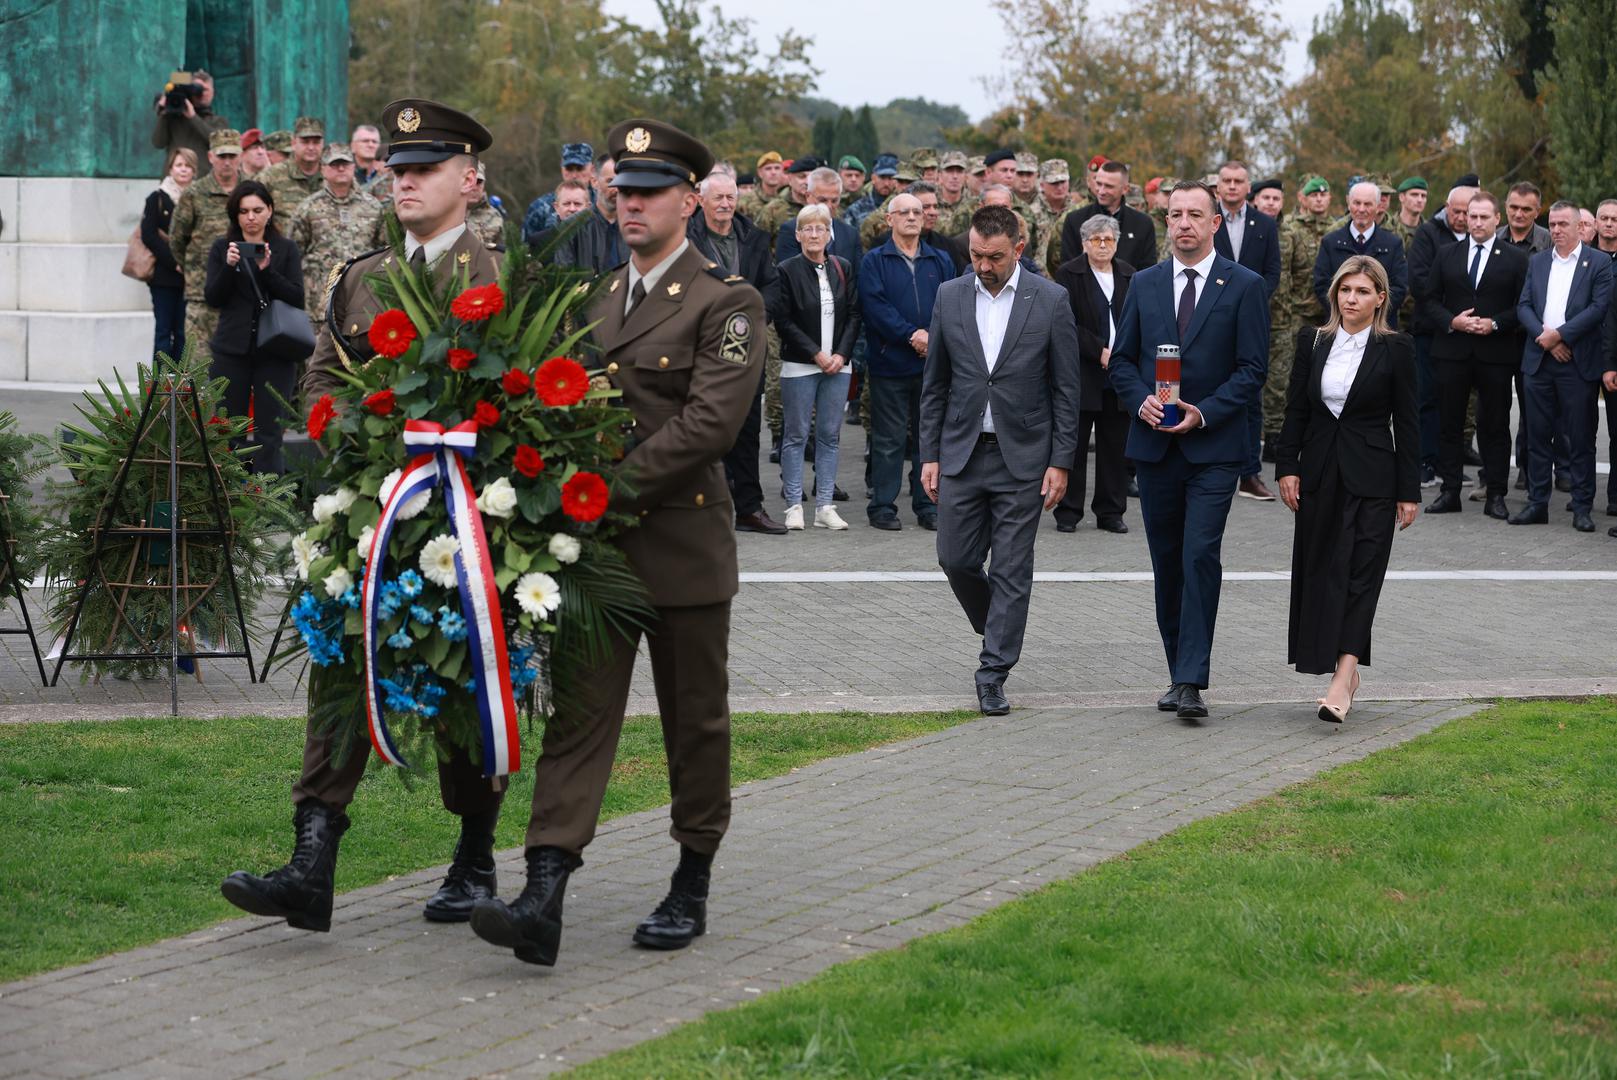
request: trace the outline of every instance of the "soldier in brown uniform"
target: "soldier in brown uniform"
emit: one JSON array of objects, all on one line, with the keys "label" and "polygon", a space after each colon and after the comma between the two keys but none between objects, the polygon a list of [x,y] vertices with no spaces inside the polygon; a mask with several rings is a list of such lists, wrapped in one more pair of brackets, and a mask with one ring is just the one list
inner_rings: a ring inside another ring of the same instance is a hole
[{"label": "soldier in brown uniform", "polygon": [[[437,103],[418,99],[392,102],[382,113],[390,141],[387,160],[395,178],[395,207],[406,233],[404,257],[444,278],[464,268],[473,287],[497,281],[499,260],[465,226],[467,200],[475,185],[476,155],[491,146],[491,135],[471,117]],[[230,902],[252,913],[283,918],[293,927],[319,931],[329,930],[338,843],[350,824],[345,811],[365,771],[370,749],[362,742],[344,754],[340,736],[320,730],[311,711],[300,778],[293,786],[295,849],[288,864],[262,877],[238,871],[225,880],[221,891]],[[461,835],[445,881],[424,908],[427,919],[442,922],[466,922],[476,899],[494,895],[496,884],[492,853],[494,829],[503,795],[503,782],[488,780],[458,747],[437,769],[444,807],[461,819]],[[303,382],[305,399],[312,401],[340,385],[339,371],[367,364],[373,354],[366,337],[371,323],[384,309],[364,279],[396,257],[391,249],[381,249],[333,269],[324,296],[328,314]]]},{"label": "soldier in brown uniform", "polygon": [[[712,168],[712,154],[697,140],[666,124],[635,119],[616,126],[607,139],[617,165],[618,221],[633,258],[615,270],[592,315],[606,373],[634,415],[636,441],[622,463],[627,487],[614,490],[613,507],[640,515],[640,524],[620,542],[647,587],[657,616],[646,632],[669,765],[672,833],[681,855],[668,896],[634,932],[636,943],[661,950],[683,947],[704,932],[711,864],[731,817],[727,657],[731,600],[738,588],[737,554],[721,458],[734,442],[757,388],[757,371],[764,358],[764,302],[753,286],[710,263],[686,238],[686,222],[699,206],[694,186]],[[546,727],[536,771],[533,810],[526,838],[527,887],[511,906],[492,898],[475,906],[471,925],[477,934],[529,963],[553,964],[559,948],[563,894],[593,836],[622,726],[640,634],[620,638],[575,702],[562,704]]]}]

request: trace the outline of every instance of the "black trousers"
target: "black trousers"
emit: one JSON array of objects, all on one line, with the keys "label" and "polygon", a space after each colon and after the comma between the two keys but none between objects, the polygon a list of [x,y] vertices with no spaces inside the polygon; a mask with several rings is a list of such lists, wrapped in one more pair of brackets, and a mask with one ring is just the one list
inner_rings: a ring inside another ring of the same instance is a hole
[{"label": "black trousers", "polygon": [[1319,488],[1301,494],[1295,520],[1287,659],[1300,673],[1333,674],[1339,655],[1354,654],[1364,666],[1371,663],[1371,628],[1390,557],[1396,522],[1396,502],[1390,498],[1361,498],[1344,489],[1337,468],[1327,466]]},{"label": "black trousers", "polygon": [[762,409],[762,395],[765,371],[760,367],[758,388],[753,396],[748,413],[732,447],[724,456],[722,460],[736,515],[740,517],[758,513],[763,507],[759,462]]},{"label": "black trousers", "polygon": [[1604,397],[1608,436],[1608,460],[1612,466],[1608,474],[1607,489],[1606,495],[1608,512],[1617,510],[1617,393],[1601,388]]},{"label": "black trousers", "polygon": [[283,429],[283,409],[276,395],[291,402],[296,369],[292,363],[260,360],[253,355],[230,354],[214,348],[211,355],[211,376],[228,380],[224,401],[227,414],[232,417],[246,416],[251,401],[253,420],[253,437],[260,450],[248,460],[252,471],[279,475],[285,471],[282,449]]},{"label": "black trousers", "polygon": [[1474,388],[1477,395],[1476,421],[1478,449],[1483,461],[1489,495],[1506,495],[1510,478],[1508,469],[1511,447],[1509,424],[1514,367],[1505,365],[1480,364],[1470,359],[1441,358],[1437,362],[1441,427],[1439,466],[1443,492],[1458,492],[1461,486],[1464,455],[1464,427],[1469,396]]},{"label": "black trousers", "polygon": [[1086,474],[1089,440],[1093,431],[1095,442],[1095,490],[1090,506],[1098,521],[1121,519],[1126,511],[1128,474],[1124,452],[1130,421],[1128,414],[1119,408],[1115,392],[1107,388],[1103,393],[1103,407],[1099,410],[1084,410],[1079,413],[1078,449],[1069,477],[1066,493],[1053,512],[1059,524],[1075,524],[1083,519],[1087,479]]}]

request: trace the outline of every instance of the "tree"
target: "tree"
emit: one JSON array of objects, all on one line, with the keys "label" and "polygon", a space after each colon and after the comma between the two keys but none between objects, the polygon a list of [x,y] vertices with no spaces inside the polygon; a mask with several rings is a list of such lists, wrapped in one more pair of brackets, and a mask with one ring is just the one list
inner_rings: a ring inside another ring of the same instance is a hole
[{"label": "tree", "polygon": [[850,151],[860,157],[868,167],[874,168],[874,159],[880,152],[880,144],[870,105],[866,104],[860,107],[855,121],[855,137]]},{"label": "tree", "polygon": [[812,141],[813,153],[822,160],[829,160],[834,152],[836,120],[834,116],[828,114],[821,116],[814,121],[812,132]]},{"label": "tree", "polygon": [[832,152],[826,159],[833,165],[844,155],[851,154],[859,156],[852,146],[855,141],[855,120],[851,110],[844,108],[839,111],[835,122]]},{"label": "tree", "polygon": [[1617,68],[1606,42],[1611,27],[1617,24],[1617,0],[1563,0],[1549,13],[1555,39],[1560,43],[1549,76],[1551,80],[1547,110],[1554,166],[1559,176],[1562,196],[1589,207],[1612,194],[1617,171],[1617,102],[1610,91],[1617,78]]}]

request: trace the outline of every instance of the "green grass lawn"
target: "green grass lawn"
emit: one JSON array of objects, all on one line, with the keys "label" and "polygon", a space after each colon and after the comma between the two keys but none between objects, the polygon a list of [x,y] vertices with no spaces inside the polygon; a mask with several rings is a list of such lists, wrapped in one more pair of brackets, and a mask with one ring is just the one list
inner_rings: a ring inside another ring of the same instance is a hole
[{"label": "green grass lawn", "polygon": [[[232,869],[266,870],[284,862],[292,842],[289,787],[301,758],[304,724],[290,719],[236,718],[204,721],[162,719],[0,726],[0,982],[190,931],[241,913],[221,899],[218,883]],[[344,839],[336,879],[341,891],[449,860],[459,830],[440,805],[435,775],[407,788],[394,776],[372,769],[350,809],[354,826]],[[844,712],[800,715],[740,714],[733,719],[733,779],[737,783],[781,774],[813,761],[936,731],[975,717],[976,713],[888,714]],[[607,818],[663,805],[669,798],[660,726],[654,717],[627,722],[602,813]],[[533,791],[531,768],[513,779],[497,834],[500,848],[521,846]],[[538,748],[526,744],[524,758],[531,761]]]},{"label": "green grass lawn", "polygon": [[1617,1077],[1617,701],[1504,704],[1293,788],[1254,806],[1199,823],[1006,906],[967,925],[855,963],[581,1068],[580,1077],[1442,1077]]}]

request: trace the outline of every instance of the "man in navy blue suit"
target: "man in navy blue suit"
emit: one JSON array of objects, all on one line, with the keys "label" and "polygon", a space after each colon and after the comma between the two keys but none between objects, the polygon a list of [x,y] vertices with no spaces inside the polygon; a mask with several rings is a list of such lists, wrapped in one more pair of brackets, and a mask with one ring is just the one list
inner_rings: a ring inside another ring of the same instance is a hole
[{"label": "man in navy blue suit", "polygon": [[[1134,415],[1125,452],[1136,462],[1142,513],[1153,565],[1157,619],[1171,673],[1171,686],[1157,706],[1192,721],[1208,715],[1199,691],[1209,685],[1210,655],[1222,577],[1221,542],[1239,476],[1248,456],[1247,408],[1259,395],[1267,372],[1268,334],[1267,297],[1263,278],[1215,252],[1213,237],[1221,222],[1214,188],[1190,180],[1176,185],[1170,196],[1167,221],[1170,258],[1136,274],[1120,318],[1109,370],[1119,401]],[[1164,411],[1156,396],[1155,354],[1162,343],[1180,347],[1182,421],[1163,428]]]},{"label": "man in navy blue suit", "polygon": [[[1248,204],[1251,187],[1249,169],[1243,162],[1232,160],[1221,165],[1217,175],[1221,222],[1215,234],[1214,245],[1218,254],[1256,273],[1264,280],[1266,300],[1279,288],[1281,273],[1279,231],[1273,218]],[[1247,428],[1251,446],[1243,465],[1237,495],[1259,501],[1274,501],[1275,495],[1263,484],[1261,451],[1263,420],[1261,394],[1252,401],[1248,409]]]},{"label": "man in navy blue suit", "polygon": [[1613,261],[1579,242],[1578,206],[1561,200],[1550,207],[1549,224],[1552,248],[1532,255],[1516,313],[1527,335],[1521,366],[1526,391],[1529,504],[1510,519],[1511,524],[1547,524],[1556,432],[1569,440],[1573,526],[1580,532],[1593,532],[1592,508],[1595,491],[1595,449],[1599,387],[1609,367],[1602,330],[1613,291]]}]

